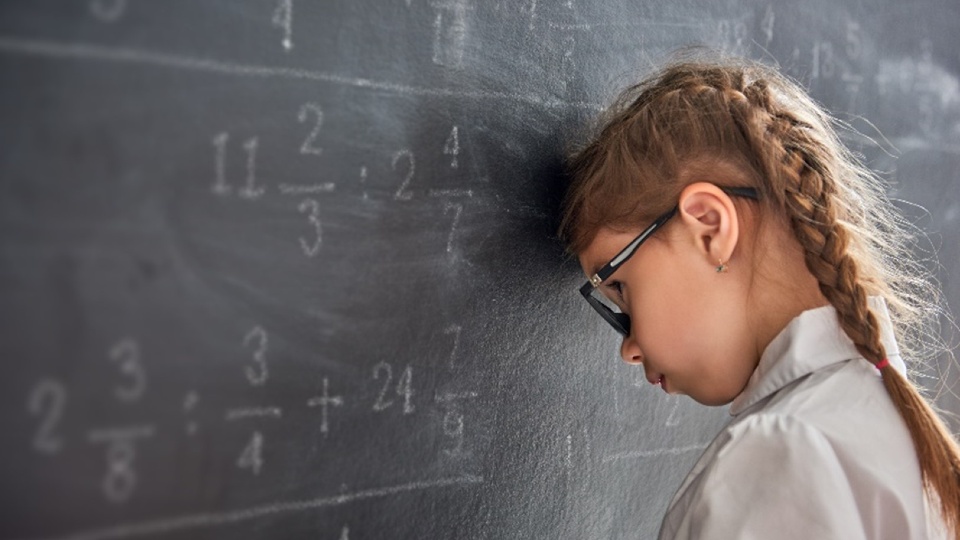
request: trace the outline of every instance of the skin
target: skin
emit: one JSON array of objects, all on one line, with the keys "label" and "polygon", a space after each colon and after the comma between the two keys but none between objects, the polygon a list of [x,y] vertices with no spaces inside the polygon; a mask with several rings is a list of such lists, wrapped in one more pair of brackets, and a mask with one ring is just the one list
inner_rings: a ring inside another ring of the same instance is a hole
[{"label": "skin", "polygon": [[[802,250],[784,222],[766,218],[759,227],[757,203],[745,203],[739,212],[732,198],[710,182],[696,182],[687,186],[679,197],[679,213],[639,248],[635,255],[601,285],[602,292],[615,301],[631,319],[630,335],[622,340],[621,355],[625,362],[643,367],[648,380],[672,394],[684,394],[707,406],[730,403],[745,387],[767,345],[794,318],[803,311],[828,304],[804,262]],[[609,261],[641,231],[642,227],[632,230],[601,229],[586,249],[578,257],[587,276]],[[725,273],[715,271],[721,259],[729,267]]]}]

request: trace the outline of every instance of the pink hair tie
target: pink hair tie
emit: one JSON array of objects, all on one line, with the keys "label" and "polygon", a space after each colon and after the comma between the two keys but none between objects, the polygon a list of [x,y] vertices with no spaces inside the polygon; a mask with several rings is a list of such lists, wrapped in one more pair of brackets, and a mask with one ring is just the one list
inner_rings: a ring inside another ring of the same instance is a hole
[{"label": "pink hair tie", "polygon": [[884,358],[883,360],[875,364],[876,369],[879,371],[886,367],[890,365],[888,358]]}]

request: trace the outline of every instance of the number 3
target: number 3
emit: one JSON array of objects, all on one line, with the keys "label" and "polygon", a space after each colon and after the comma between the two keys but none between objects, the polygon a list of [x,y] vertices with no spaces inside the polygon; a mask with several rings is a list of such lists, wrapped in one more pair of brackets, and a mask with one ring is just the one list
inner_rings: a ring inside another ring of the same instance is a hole
[{"label": "number 3", "polygon": [[301,247],[305,255],[309,257],[313,257],[317,255],[322,243],[322,226],[319,215],[319,206],[316,200],[312,199],[305,199],[299,203],[298,210],[302,213],[309,212],[308,217],[308,221],[313,225],[315,233],[315,238],[311,245],[302,237],[299,238]]},{"label": "number 3", "polygon": [[130,377],[130,384],[126,386],[119,386],[115,388],[114,393],[118,400],[125,402],[137,401],[144,393],[146,386],[146,375],[140,360],[140,351],[138,343],[131,338],[124,338],[111,349],[109,355],[112,361],[120,363],[120,371],[125,375]]}]

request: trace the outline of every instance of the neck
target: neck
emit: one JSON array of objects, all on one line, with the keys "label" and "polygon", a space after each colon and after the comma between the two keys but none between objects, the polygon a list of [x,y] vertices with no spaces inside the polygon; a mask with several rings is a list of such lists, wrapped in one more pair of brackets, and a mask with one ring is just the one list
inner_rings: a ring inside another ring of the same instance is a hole
[{"label": "neck", "polygon": [[769,246],[778,246],[759,254],[750,295],[751,313],[753,317],[753,326],[756,330],[755,337],[756,356],[758,360],[769,344],[790,322],[804,311],[829,305],[829,301],[820,293],[818,281],[807,268],[801,246],[789,232],[779,227],[772,227],[763,235],[769,237],[761,239],[760,245]]}]

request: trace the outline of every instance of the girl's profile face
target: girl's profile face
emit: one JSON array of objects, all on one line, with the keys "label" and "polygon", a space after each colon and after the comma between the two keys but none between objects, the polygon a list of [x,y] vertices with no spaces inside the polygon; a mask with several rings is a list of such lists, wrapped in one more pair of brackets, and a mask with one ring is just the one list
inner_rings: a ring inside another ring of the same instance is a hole
[{"label": "girl's profile face", "polygon": [[[689,395],[698,402],[709,405],[720,405],[730,402],[745,386],[758,360],[747,320],[745,279],[733,273],[716,273],[717,262],[707,261],[693,235],[684,234],[685,223],[676,220],[638,248],[635,255],[600,285],[600,290],[630,316],[630,333],[621,343],[621,357],[628,363],[642,365],[648,381],[661,387],[668,393]],[[608,262],[636,236],[639,230],[619,231],[603,227],[579,257],[581,267],[588,276]]]}]

